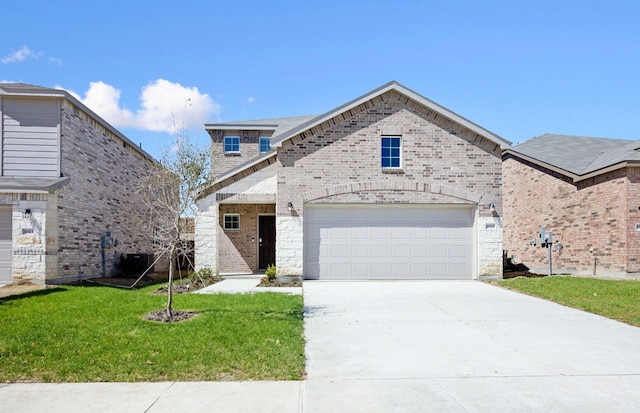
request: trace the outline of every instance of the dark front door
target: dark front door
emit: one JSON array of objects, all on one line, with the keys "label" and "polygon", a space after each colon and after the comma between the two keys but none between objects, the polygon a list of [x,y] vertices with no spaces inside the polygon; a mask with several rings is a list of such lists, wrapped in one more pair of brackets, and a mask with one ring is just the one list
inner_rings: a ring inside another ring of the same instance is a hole
[{"label": "dark front door", "polygon": [[275,224],[275,216],[260,215],[258,218],[259,224],[258,236],[259,245],[258,254],[259,258],[258,259],[259,269],[265,269],[270,265],[275,263],[275,239],[276,235]]}]

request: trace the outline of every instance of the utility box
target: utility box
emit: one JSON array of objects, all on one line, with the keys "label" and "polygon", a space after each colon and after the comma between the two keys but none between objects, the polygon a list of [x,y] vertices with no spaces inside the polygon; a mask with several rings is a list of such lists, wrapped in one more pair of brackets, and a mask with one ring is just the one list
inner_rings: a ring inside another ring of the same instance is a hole
[{"label": "utility box", "polygon": [[123,268],[123,272],[128,275],[140,275],[144,272],[150,267],[152,267],[147,273],[154,273],[153,264],[153,254],[142,253],[140,254],[127,254],[125,258]]},{"label": "utility box", "polygon": [[540,228],[539,230],[539,234],[540,246],[544,248],[553,243],[552,234],[552,232],[550,232],[546,231],[546,228]]}]

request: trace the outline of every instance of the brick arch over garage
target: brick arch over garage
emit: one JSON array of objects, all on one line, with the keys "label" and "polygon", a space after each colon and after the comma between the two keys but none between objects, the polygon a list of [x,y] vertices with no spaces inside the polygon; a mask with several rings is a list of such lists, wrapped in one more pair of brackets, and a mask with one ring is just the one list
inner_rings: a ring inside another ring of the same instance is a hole
[{"label": "brick arch over garage", "polygon": [[417,182],[405,181],[386,180],[382,181],[361,181],[315,189],[302,195],[303,202],[308,202],[343,194],[371,191],[409,191],[422,192],[449,196],[477,204],[481,201],[482,195],[463,189],[450,186]]}]

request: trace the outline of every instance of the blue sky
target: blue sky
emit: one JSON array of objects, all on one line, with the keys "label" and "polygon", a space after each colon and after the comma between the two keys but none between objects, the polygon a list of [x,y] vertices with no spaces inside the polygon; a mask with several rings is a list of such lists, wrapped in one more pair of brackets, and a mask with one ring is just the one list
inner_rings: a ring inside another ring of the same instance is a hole
[{"label": "blue sky", "polygon": [[270,1],[134,1],[85,2],[33,0],[29,2],[4,2],[0,35],[0,81],[15,81],[70,90],[135,142],[139,142],[154,156],[170,146],[172,118],[198,140],[206,141],[203,123],[324,113],[393,79],[516,144],[546,132],[640,140],[640,93],[640,2],[636,0],[472,1]]}]

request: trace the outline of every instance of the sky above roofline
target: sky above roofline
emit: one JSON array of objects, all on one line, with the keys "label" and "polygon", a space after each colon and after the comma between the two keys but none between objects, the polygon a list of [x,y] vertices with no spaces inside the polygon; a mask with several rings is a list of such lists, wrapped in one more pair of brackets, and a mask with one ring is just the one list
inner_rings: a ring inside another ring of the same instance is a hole
[{"label": "sky above roofline", "polygon": [[158,1],[86,3],[80,7],[71,1],[48,2],[37,0],[30,2],[9,2],[3,6],[3,23],[0,27],[0,80],[64,88],[154,156],[170,148],[174,129],[185,128],[197,141],[208,142],[204,123],[322,114],[393,80],[515,144],[546,133],[640,139],[635,119],[640,118],[640,25],[635,21],[640,14],[640,2],[627,0],[597,1],[440,1],[302,2],[196,1],[180,4]]}]

